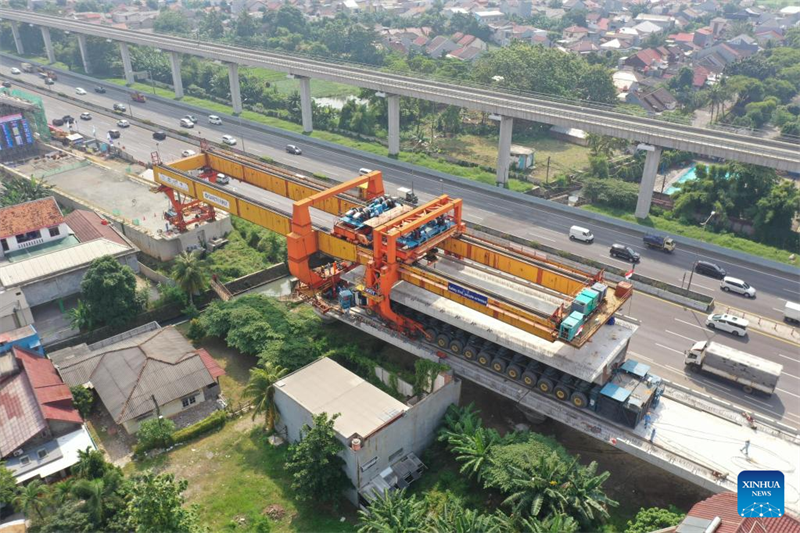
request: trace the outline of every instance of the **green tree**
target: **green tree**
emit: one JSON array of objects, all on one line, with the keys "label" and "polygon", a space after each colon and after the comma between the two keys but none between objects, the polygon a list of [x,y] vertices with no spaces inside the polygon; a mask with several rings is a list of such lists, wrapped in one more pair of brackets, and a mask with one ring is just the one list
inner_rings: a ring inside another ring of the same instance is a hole
[{"label": "green tree", "polygon": [[73,403],[75,407],[79,412],[82,418],[86,419],[91,412],[94,400],[94,395],[92,391],[83,386],[76,386],[69,388],[73,398]]},{"label": "green tree", "polygon": [[83,512],[81,503],[74,500],[68,500],[59,505],[55,506],[49,514],[43,519],[34,520],[32,525],[31,530],[40,533],[91,533],[97,531],[92,525],[87,514]]},{"label": "green tree", "polygon": [[464,473],[481,481],[492,451],[493,447],[501,441],[500,435],[493,429],[478,427],[472,432],[456,432],[446,431],[439,436],[440,440],[447,440],[449,450],[456,455],[456,461],[462,463],[460,473]]},{"label": "green tree", "polygon": [[153,22],[153,28],[155,32],[162,33],[168,33],[182,35],[188,34],[191,29],[189,21],[180,11],[164,10],[157,16]]},{"label": "green tree", "polygon": [[175,425],[173,421],[167,418],[161,417],[156,417],[142,422],[137,433],[138,443],[139,448],[145,450],[156,448],[166,448],[172,444],[172,436],[175,431]]},{"label": "green tree", "polygon": [[[435,515],[428,517],[425,529],[426,533],[438,533],[442,532],[455,533],[494,533],[498,532],[498,524],[492,515],[483,514],[473,509],[466,508],[459,504],[445,504],[441,512]],[[508,532],[515,531],[515,529],[509,529]]]},{"label": "green tree", "polygon": [[185,501],[182,493],[188,488],[188,483],[185,479],[176,481],[173,474],[160,474],[148,473],[134,478],[128,507],[130,515],[130,527],[137,533],[197,533],[201,531],[195,510],[184,508]]},{"label": "green tree", "polygon": [[17,490],[16,481],[12,473],[6,468],[4,463],[0,460],[0,509],[4,503],[5,504],[11,505],[17,494]]},{"label": "green tree", "polygon": [[47,493],[47,486],[43,484],[40,480],[34,479],[29,483],[21,487],[18,491],[13,501],[15,508],[21,511],[28,516],[34,516],[41,520],[44,517],[43,512],[45,505],[45,497]]},{"label": "green tree", "polygon": [[224,30],[223,19],[219,12],[215,10],[211,10],[203,15],[199,24],[199,31],[200,35],[208,39],[217,40],[224,38]]},{"label": "green tree", "polygon": [[94,450],[88,448],[85,450],[78,450],[78,456],[79,460],[72,468],[72,474],[81,479],[86,479],[90,480],[102,478],[110,468],[114,467],[105,461],[104,454],[101,450]]},{"label": "green tree", "polygon": [[265,429],[270,433],[274,428],[276,423],[279,418],[279,414],[274,403],[274,384],[282,378],[287,372],[287,370],[271,363],[265,363],[263,368],[255,367],[250,370],[250,376],[247,385],[244,390],[244,395],[252,399],[254,404],[253,419],[260,414],[264,414],[265,418]]},{"label": "green tree", "polygon": [[641,508],[633,520],[628,521],[625,533],[649,533],[661,529],[678,525],[686,515],[682,512],[673,506],[668,509],[654,507],[646,509]]},{"label": "green tree", "polygon": [[[376,494],[367,511],[359,510],[359,526],[358,533],[422,533],[430,530],[426,526],[426,510],[425,503],[417,499],[415,495],[407,496],[405,489],[393,491],[387,491]],[[449,527],[437,531],[452,531]]]},{"label": "green tree", "polygon": [[82,332],[91,331],[94,327],[94,319],[89,308],[83,300],[78,300],[77,305],[67,311],[66,315],[71,327]]},{"label": "green tree", "polygon": [[783,181],[774,187],[764,196],[757,201],[753,221],[756,239],[762,242],[795,251],[800,251],[800,238],[796,232],[792,230],[792,225],[800,206],[800,192],[791,181]]},{"label": "green tree", "polygon": [[82,509],[89,517],[90,522],[98,526],[104,523],[106,516],[106,509],[105,500],[107,496],[104,480],[102,478],[90,480],[85,479],[77,480],[71,488],[73,494],[83,502]]},{"label": "green tree", "polygon": [[144,303],[136,290],[136,279],[132,270],[126,265],[122,265],[114,258],[110,256],[104,256],[93,261],[81,283],[81,291],[83,300],[88,308],[90,323],[96,326],[105,325],[116,327],[120,327],[125,325],[144,309]]},{"label": "green tree", "polygon": [[329,418],[325,412],[313,416],[313,428],[305,424],[302,431],[304,436],[301,441],[290,446],[285,467],[292,478],[292,488],[300,501],[335,502],[340,498],[341,492],[351,484],[343,470],[344,461],[338,454],[345,447],[337,438],[334,426],[339,413]]},{"label": "green tree", "polygon": [[234,31],[237,37],[247,39],[255,36],[258,31],[258,26],[252,16],[248,12],[247,10],[243,10],[236,19],[234,26]]},{"label": "green tree", "polygon": [[50,190],[52,186],[47,184],[45,180],[32,178],[28,179],[11,177],[0,180],[0,207],[5,207],[52,196]]},{"label": "green tree", "polygon": [[197,294],[204,290],[206,285],[206,281],[200,263],[200,256],[199,252],[184,252],[176,257],[172,273],[173,278],[185,293],[188,294],[190,306],[193,306],[193,295]]}]

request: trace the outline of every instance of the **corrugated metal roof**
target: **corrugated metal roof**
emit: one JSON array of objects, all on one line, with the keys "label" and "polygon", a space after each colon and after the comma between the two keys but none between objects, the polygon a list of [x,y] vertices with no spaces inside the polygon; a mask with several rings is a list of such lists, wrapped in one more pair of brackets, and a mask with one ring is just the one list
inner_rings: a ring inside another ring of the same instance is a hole
[{"label": "corrugated metal roof", "polygon": [[87,354],[88,347],[75,350],[78,354],[73,356],[73,350],[62,350],[50,356],[59,361],[59,371],[66,382],[72,386],[91,382],[103,403],[118,424],[154,410],[153,396],[159,406],[189,394],[215,382],[225,372],[215,364],[210,369],[201,354],[172,326],[130,337]]},{"label": "corrugated metal roof", "polygon": [[65,216],[65,221],[80,242],[87,242],[98,239],[103,238],[121,245],[127,245],[124,239],[108,224],[103,224],[103,220],[100,216],[93,212],[84,210],[76,210]]},{"label": "corrugated metal roof", "polygon": [[95,259],[107,255],[115,256],[132,249],[104,239],[98,239],[86,243],[82,243],[69,248],[34,257],[28,260],[8,264],[0,267],[0,286],[10,287],[24,285],[41,278],[45,278],[59,272],[72,270],[89,264]]},{"label": "corrugated metal roof", "polygon": [[20,373],[0,385],[0,458],[4,457],[22,445],[47,427],[30,384],[25,375]]},{"label": "corrugated metal roof", "polygon": [[365,438],[394,418],[408,410],[407,406],[328,358],[323,358],[289,375],[276,384],[276,388],[291,398],[308,411],[314,414],[325,412],[332,416],[338,412],[341,416],[335,421],[335,429],[345,438],[349,438],[355,434]]}]

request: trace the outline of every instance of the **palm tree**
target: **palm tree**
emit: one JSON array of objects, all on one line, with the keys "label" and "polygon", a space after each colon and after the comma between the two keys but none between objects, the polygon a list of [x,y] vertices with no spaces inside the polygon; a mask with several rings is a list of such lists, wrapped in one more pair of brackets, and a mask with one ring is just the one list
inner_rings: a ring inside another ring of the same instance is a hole
[{"label": "palm tree", "polygon": [[45,502],[45,496],[47,492],[47,487],[38,479],[32,481],[19,490],[18,494],[14,499],[14,504],[17,509],[21,509],[27,517],[34,513],[40,518],[44,517],[42,512]]},{"label": "palm tree", "polygon": [[72,488],[74,484],[74,479],[68,478],[52,486],[50,494],[51,503],[59,507],[65,504],[69,499],[72,494]]},{"label": "palm tree", "polygon": [[111,465],[106,462],[102,451],[98,450],[93,450],[87,447],[86,450],[78,450],[78,462],[72,468],[72,474],[79,478],[92,480],[102,478]]},{"label": "palm tree", "polygon": [[439,533],[443,532],[454,533],[496,533],[502,531],[515,531],[515,528],[503,529],[500,523],[492,515],[482,514],[474,509],[469,509],[457,504],[445,504],[441,513],[428,519],[426,530],[429,533]]},{"label": "palm tree", "polygon": [[67,317],[72,328],[81,331],[92,331],[94,324],[93,318],[89,308],[83,300],[78,300],[76,307],[72,308],[67,311]]},{"label": "palm tree", "polygon": [[551,511],[562,512],[568,502],[562,491],[562,487],[565,471],[562,460],[554,453],[549,456],[540,456],[537,464],[525,469],[509,464],[503,467],[509,470],[510,478],[506,486],[500,488],[509,495],[502,503],[511,507],[514,515],[538,517],[545,506]]},{"label": "palm tree", "polygon": [[463,463],[459,473],[466,473],[470,476],[475,475],[477,480],[480,481],[485,468],[490,461],[490,452],[494,445],[501,441],[500,435],[494,429],[478,428],[474,433],[470,434],[464,433],[449,442],[450,449],[456,456],[456,461]]},{"label": "palm tree", "polygon": [[99,525],[103,523],[105,516],[106,487],[103,479],[95,479],[91,480],[85,479],[80,479],[73,484],[72,493],[77,497],[83,501],[83,509],[90,518],[92,524]]},{"label": "palm tree", "polygon": [[580,525],[573,518],[567,515],[558,513],[560,514],[552,514],[541,520],[534,518],[521,518],[517,528],[513,530],[522,533],[574,533],[578,531]]},{"label": "palm tree", "polygon": [[368,510],[359,510],[359,526],[358,533],[422,533],[426,531],[425,520],[427,510],[424,502],[417,500],[415,496],[406,497],[405,488],[397,491],[388,491],[375,494],[375,499],[371,501]]},{"label": "palm tree", "polygon": [[190,305],[193,305],[193,295],[204,289],[206,282],[201,268],[199,264],[199,252],[182,252],[176,259],[172,274],[178,284],[189,296]]},{"label": "palm tree", "polygon": [[250,377],[244,391],[244,395],[254,400],[254,408],[253,419],[258,415],[263,413],[265,416],[265,430],[272,431],[279,417],[279,414],[274,403],[274,384],[287,373],[286,369],[278,365],[274,365],[271,363],[266,363],[263,368],[252,368],[250,371]]},{"label": "palm tree", "polygon": [[619,504],[607,496],[602,490],[602,486],[611,475],[607,471],[597,475],[597,463],[593,462],[585,467],[578,465],[576,457],[569,469],[571,473],[568,481],[563,488],[563,493],[566,499],[566,504],[570,515],[576,516],[582,524],[586,525],[598,523],[609,518],[608,507],[615,507]]}]

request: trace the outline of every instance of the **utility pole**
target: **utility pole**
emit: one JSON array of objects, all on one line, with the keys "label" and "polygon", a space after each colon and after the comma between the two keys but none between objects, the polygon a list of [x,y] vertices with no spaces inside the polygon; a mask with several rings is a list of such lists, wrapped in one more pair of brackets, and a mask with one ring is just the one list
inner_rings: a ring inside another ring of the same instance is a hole
[{"label": "utility pole", "polygon": [[551,157],[549,155],[547,160],[546,179],[546,184],[549,184],[550,163],[550,161]]},{"label": "utility pole", "polygon": [[[699,252],[696,252],[694,262],[693,260],[692,268],[690,274],[689,280],[686,291],[689,292],[691,287],[693,276],[694,271],[695,271],[699,256]],[[712,211],[707,219],[701,225],[703,228],[703,233],[704,233],[707,225],[710,220],[716,215],[716,211]]]}]

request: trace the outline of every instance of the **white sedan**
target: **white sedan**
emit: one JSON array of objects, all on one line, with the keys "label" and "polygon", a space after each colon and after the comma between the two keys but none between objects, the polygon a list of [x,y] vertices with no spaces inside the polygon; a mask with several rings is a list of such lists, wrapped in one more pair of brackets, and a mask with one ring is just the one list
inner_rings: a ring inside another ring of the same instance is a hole
[{"label": "white sedan", "polygon": [[14,67],[10,69],[10,73],[13,75],[20,75],[21,73],[20,69]]},{"label": "white sedan", "polygon": [[186,149],[181,152],[181,155],[184,157],[189,157],[197,154],[196,153],[195,151],[190,149]]},{"label": "white sedan", "polygon": [[80,87],[79,87],[75,89],[75,94],[80,95],[86,95],[87,93],[88,92],[84,89]]},{"label": "white sedan", "polygon": [[237,142],[236,138],[230,135],[223,135],[222,138],[222,142],[227,145],[232,146],[236,145],[238,143]]}]

